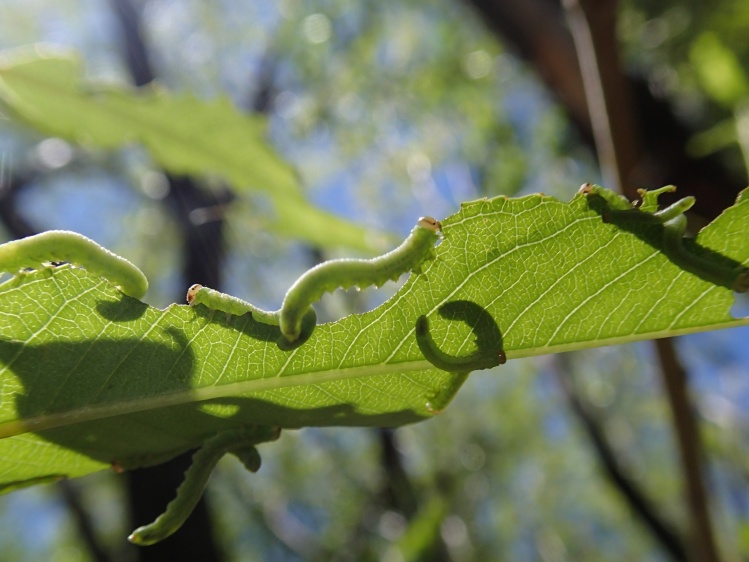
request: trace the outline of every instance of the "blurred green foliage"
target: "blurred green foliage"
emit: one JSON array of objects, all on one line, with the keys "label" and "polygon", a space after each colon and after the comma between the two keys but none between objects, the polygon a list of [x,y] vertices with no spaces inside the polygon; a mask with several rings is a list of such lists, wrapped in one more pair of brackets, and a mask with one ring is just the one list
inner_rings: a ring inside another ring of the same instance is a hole
[{"label": "blurred green foliage", "polygon": [[[579,146],[560,109],[552,105],[536,78],[495,40],[462,2],[441,0],[395,3],[345,0],[251,3],[151,0],[145,3],[146,32],[160,79],[171,89],[209,97],[226,92],[243,108],[256,98],[264,68],[273,75],[270,126],[273,142],[297,166],[313,201],[362,223],[405,233],[423,209],[438,217],[451,213],[460,201],[493,194],[542,191],[568,198],[576,186],[597,176],[590,153]],[[450,513],[439,527],[440,536],[453,560],[666,560],[601,473],[597,459],[559,392],[552,360],[509,362],[500,376],[475,374],[446,413],[433,421],[399,430],[396,437],[410,478],[425,507],[435,498],[448,502]],[[248,477],[230,460],[211,491],[226,551],[232,560],[376,559],[393,550],[408,532],[407,519],[389,509],[383,498],[379,440],[371,430],[306,430],[286,433],[281,441],[261,451],[265,463],[259,474]],[[636,0],[621,4],[620,31],[628,67],[646,77],[651,89],[668,97],[678,115],[703,133],[694,137],[694,151],[705,153],[729,148],[724,161],[736,168],[746,167],[740,89],[749,69],[749,15],[744,0],[689,2]],[[31,188],[25,206],[44,228],[81,225],[80,212],[108,232],[97,240],[112,248],[131,245],[133,262],[152,261],[153,303],[171,303],[184,288],[175,282],[176,229],[157,198],[158,175],[139,153],[127,152],[111,155],[78,153],[74,164],[45,169],[46,177]],[[686,522],[668,412],[663,402],[651,349],[645,344],[605,349],[568,356],[577,387],[591,405],[629,473],[674,525]],[[679,348],[690,367],[713,461],[711,476],[719,536],[728,560],[749,556],[746,455],[747,354],[734,331],[687,338]],[[59,42],[79,49],[91,76],[127,82],[117,32],[107,5],[74,0],[6,0],[0,4],[0,46],[7,48],[42,40]],[[301,253],[257,227],[264,210],[243,205],[231,213],[228,291],[262,305],[276,303],[299,270],[289,266]],[[65,531],[49,531],[66,518],[52,490],[11,494],[0,503],[0,550],[7,561],[51,559],[70,538]],[[41,136],[0,124],[4,171],[21,170],[38,155]],[[113,541],[127,533],[107,494],[115,477],[87,481],[93,490],[85,494],[96,514],[97,530]],[[94,181],[104,190],[132,190],[134,203],[102,206],[85,184],[85,198],[71,184]],[[731,52],[726,85],[707,80],[696,61],[705,56],[707,69]],[[336,317],[352,303],[340,296],[327,302]],[[303,539],[294,544],[282,531],[290,529]],[[18,520],[35,534],[20,533]],[[702,52],[706,36],[714,48]],[[89,559],[79,545],[79,560]]]}]

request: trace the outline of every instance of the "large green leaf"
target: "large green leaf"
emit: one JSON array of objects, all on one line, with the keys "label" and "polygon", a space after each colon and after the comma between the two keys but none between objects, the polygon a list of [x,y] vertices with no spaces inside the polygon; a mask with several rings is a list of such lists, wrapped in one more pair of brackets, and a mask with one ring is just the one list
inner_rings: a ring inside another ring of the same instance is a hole
[{"label": "large green leaf", "polygon": [[[662,226],[643,223],[628,227],[603,222],[600,207],[591,199],[578,195],[568,204],[539,194],[517,199],[500,198],[466,203],[458,213],[443,221],[444,239],[422,274],[413,275],[394,297],[373,311],[318,326],[309,341],[292,351],[281,351],[276,344],[279,329],[205,308],[173,305],[162,311],[123,295],[104,280],[68,266],[20,274],[0,287],[0,459],[0,483],[7,485],[58,475],[78,476],[109,465],[128,467],[156,463],[198,444],[221,429],[256,423],[291,428],[313,425],[395,426],[427,419],[443,409],[466,378],[434,369],[421,355],[413,334],[417,316],[428,314],[436,342],[447,354],[468,355],[478,346],[503,346],[508,359],[749,324],[749,320],[731,318],[732,291],[682,269],[660,250]],[[739,202],[701,232],[693,251],[713,251],[745,265],[749,262],[749,197],[745,191]]]},{"label": "large green leaf", "polygon": [[124,87],[102,87],[83,81],[80,61],[74,56],[40,46],[4,53],[0,64],[0,103],[16,116],[40,131],[91,147],[113,149],[135,142],[143,143],[156,163],[169,172],[180,174],[217,174],[239,191],[260,193],[272,200],[274,214],[269,226],[318,245],[331,246],[343,245],[366,251],[379,251],[365,229],[314,207],[305,199],[296,172],[276,152],[265,139],[266,123],[262,116],[242,114],[225,97],[208,102],[187,94],[174,95],[156,87],[137,90]]}]

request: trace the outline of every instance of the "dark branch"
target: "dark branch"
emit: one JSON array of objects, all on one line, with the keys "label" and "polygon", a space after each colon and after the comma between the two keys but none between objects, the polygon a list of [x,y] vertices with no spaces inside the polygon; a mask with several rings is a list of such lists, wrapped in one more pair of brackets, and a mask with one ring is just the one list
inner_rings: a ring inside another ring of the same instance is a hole
[{"label": "dark branch", "polygon": [[70,481],[64,480],[57,484],[58,489],[61,493],[66,504],[74,519],[79,532],[93,560],[97,562],[109,562],[113,559],[103,548],[100,543],[94,529],[89,515],[83,505],[81,501],[79,492]]},{"label": "dark branch", "polygon": [[[221,213],[207,213],[215,220],[195,220],[196,213],[205,215],[205,209],[225,204],[231,196],[227,189],[217,202],[216,196],[203,192],[190,178],[167,175],[170,188],[166,199],[183,230],[184,250],[184,288],[196,281],[219,289],[221,265],[223,257],[223,217]],[[131,511],[131,527],[136,527],[154,519],[174,496],[174,492],[183,479],[184,472],[191,461],[190,452],[161,465],[128,473],[128,482]],[[214,540],[210,515],[203,497],[180,530],[168,539],[147,548],[133,547],[141,561],[175,559],[191,559],[217,562],[223,558]],[[154,75],[141,29],[141,14],[129,0],[110,0],[122,30],[123,52],[133,83],[140,87],[153,81]],[[182,300],[185,296],[179,295],[178,300]]]},{"label": "dark branch", "polygon": [[602,428],[599,420],[597,420],[576,390],[571,379],[568,362],[557,355],[555,375],[572,411],[580,423],[588,438],[607,477],[642,523],[647,527],[660,545],[674,560],[679,562],[688,560],[683,540],[679,535],[658,513],[653,503],[626,473],[619,461]]},{"label": "dark branch", "polygon": [[[670,184],[679,186],[679,193],[672,199],[664,198],[664,205],[686,195],[694,195],[698,200],[694,210],[705,219],[710,220],[735,202],[736,196],[746,185],[746,178],[728,171],[717,157],[696,158],[687,153],[686,145],[694,132],[678,120],[665,101],[654,96],[644,79],[627,75],[634,108],[634,124],[641,138],[640,157],[633,169],[627,172],[626,185],[651,189]],[[578,64],[574,44],[558,0],[466,0],[477,12],[488,28],[495,32],[505,44],[533,67],[567,111],[582,138],[594,151],[593,128],[588,112],[582,77]]]}]

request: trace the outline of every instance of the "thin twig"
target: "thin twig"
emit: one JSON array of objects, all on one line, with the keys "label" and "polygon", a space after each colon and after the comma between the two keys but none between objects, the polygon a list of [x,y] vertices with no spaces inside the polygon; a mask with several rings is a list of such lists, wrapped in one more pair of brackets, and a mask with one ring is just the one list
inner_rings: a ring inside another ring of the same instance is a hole
[{"label": "thin twig", "polygon": [[570,375],[571,369],[568,361],[563,353],[554,357],[557,368],[553,370],[572,411],[580,422],[594,449],[605,473],[613,486],[622,496],[632,510],[649,530],[667,553],[676,561],[687,561],[687,555],[682,536],[658,513],[654,503],[626,472],[620,463],[616,454],[601,426],[601,422],[593,414],[590,407],[579,394]]},{"label": "thin twig", "polygon": [[689,510],[692,536],[693,560],[700,562],[719,562],[720,558],[713,532],[708,499],[703,478],[702,455],[702,447],[698,424],[688,396],[687,375],[676,354],[671,339],[662,339],[655,341],[661,368],[664,374],[663,380],[671,411],[676,434],[677,442],[686,481],[686,497]]},{"label": "thin twig", "polygon": [[634,169],[638,158],[638,144],[636,132],[628,81],[621,71],[618,50],[616,28],[617,0],[565,0],[564,3],[576,48],[589,110],[591,123],[600,162],[608,187],[627,194],[628,178]]}]

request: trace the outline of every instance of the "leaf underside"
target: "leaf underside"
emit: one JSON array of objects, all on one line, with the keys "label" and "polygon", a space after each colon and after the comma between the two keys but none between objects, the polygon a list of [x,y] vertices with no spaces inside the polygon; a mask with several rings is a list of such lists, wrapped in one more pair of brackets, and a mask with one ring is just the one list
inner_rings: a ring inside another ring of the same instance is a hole
[{"label": "leaf underside", "polygon": [[[0,486],[14,487],[37,479],[79,476],[111,465],[124,468],[155,464],[202,443],[219,430],[257,424],[291,428],[307,426],[397,426],[426,419],[443,410],[466,377],[434,369],[421,355],[413,334],[417,317],[427,314],[436,344],[449,355],[464,356],[483,346],[503,347],[509,359],[749,324],[730,315],[734,293],[681,269],[659,250],[661,227],[646,224],[629,230],[602,221],[600,210],[581,194],[567,204],[539,194],[516,199],[499,198],[465,203],[459,212],[443,221],[444,238],[421,274],[413,274],[392,298],[375,310],[318,326],[308,341],[290,352],[277,348],[278,328],[204,308],[173,305],[162,311],[123,295],[105,281],[70,265],[19,274],[0,288]],[[700,233],[694,251],[711,251],[745,266],[749,263],[749,197],[744,192],[738,203]]]}]

